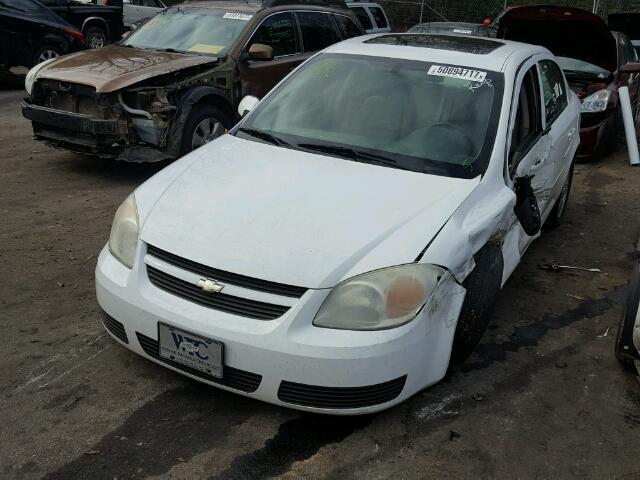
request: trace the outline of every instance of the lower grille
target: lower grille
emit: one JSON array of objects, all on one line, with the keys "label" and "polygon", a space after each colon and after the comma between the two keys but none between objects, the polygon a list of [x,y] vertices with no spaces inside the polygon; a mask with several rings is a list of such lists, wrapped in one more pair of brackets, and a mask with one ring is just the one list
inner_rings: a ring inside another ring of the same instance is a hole
[{"label": "lower grille", "polygon": [[291,307],[277,305],[229,295],[222,293],[206,293],[196,285],[174,277],[148,265],[147,269],[149,280],[157,287],[190,301],[207,307],[237,315],[262,320],[272,320],[281,316]]},{"label": "lower grille", "polygon": [[219,378],[209,375],[204,372],[170,360],[159,356],[159,345],[157,341],[140,333],[136,332],[137,337],[140,344],[146,354],[166,364],[197,377],[205,380],[248,393],[255,392],[261,383],[261,375],[241,370],[225,365],[223,369],[223,377]]},{"label": "lower grille", "polygon": [[278,392],[278,397],[281,401],[297,405],[321,408],[361,408],[384,403],[392,400],[400,394],[405,384],[406,375],[394,380],[375,385],[359,387],[328,387],[308,385],[286,381],[281,382]]},{"label": "lower grille", "polygon": [[102,322],[105,328],[114,336],[123,342],[128,344],[128,338],[123,324],[119,322],[112,317],[107,314],[106,312],[102,311]]}]

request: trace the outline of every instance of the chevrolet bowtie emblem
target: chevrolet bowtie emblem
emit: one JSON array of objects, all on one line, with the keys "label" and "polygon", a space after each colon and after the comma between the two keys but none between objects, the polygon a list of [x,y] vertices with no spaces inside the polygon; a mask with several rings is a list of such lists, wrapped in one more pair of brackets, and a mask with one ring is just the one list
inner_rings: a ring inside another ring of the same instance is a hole
[{"label": "chevrolet bowtie emblem", "polygon": [[214,280],[210,279],[200,279],[197,284],[204,292],[211,293],[218,293],[222,291],[224,287],[224,285]]}]

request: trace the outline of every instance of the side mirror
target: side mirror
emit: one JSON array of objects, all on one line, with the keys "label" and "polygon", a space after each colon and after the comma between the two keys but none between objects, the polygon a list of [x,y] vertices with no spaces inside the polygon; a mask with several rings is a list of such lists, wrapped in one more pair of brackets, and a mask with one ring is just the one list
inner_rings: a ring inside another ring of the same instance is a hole
[{"label": "side mirror", "polygon": [[636,73],[640,73],[640,63],[627,63],[622,67],[621,72],[624,73],[632,73],[630,74]]},{"label": "side mirror", "polygon": [[248,54],[251,59],[258,60],[273,60],[273,48],[267,45],[262,44],[258,43],[253,43],[248,50]]},{"label": "side mirror", "polygon": [[259,101],[257,97],[249,95],[243,98],[240,102],[238,106],[238,112],[241,117],[244,117],[248,113],[255,108]]}]

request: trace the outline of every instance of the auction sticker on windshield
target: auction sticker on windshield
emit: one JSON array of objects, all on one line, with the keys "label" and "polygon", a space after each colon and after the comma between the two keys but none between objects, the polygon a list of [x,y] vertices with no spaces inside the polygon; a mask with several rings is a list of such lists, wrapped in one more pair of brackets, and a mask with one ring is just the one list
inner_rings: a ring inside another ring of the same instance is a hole
[{"label": "auction sticker on windshield", "polygon": [[227,19],[231,19],[247,21],[251,19],[253,15],[248,14],[228,12],[223,15],[223,18]]},{"label": "auction sticker on windshield", "polygon": [[163,323],[158,323],[159,353],[162,358],[177,362],[192,368],[205,372],[214,377],[221,378],[223,373],[223,344],[205,337],[185,331]]},{"label": "auction sticker on windshield", "polygon": [[474,81],[477,82],[483,82],[486,76],[486,72],[477,70],[469,69],[461,67],[447,66],[437,65],[433,65],[428,69],[428,74],[430,75]]}]

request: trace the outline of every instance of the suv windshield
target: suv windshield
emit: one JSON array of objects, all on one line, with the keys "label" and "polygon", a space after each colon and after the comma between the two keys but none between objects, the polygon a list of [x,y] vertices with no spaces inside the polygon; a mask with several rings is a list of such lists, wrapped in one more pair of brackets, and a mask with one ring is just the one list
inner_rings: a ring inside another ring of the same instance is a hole
[{"label": "suv windshield", "polygon": [[486,170],[493,144],[502,95],[503,78],[500,73],[409,60],[338,54],[321,54],[306,64],[276,90],[241,124],[238,136],[265,141],[265,133],[272,136],[270,143],[342,157],[352,160],[427,173],[468,178],[481,174]]},{"label": "suv windshield", "polygon": [[161,12],[145,23],[125,40],[123,44],[135,47],[177,51],[178,52],[208,54],[215,55],[224,54],[229,47],[234,43],[244,28],[248,20],[252,17],[251,13],[233,12],[221,9],[174,7]]}]

